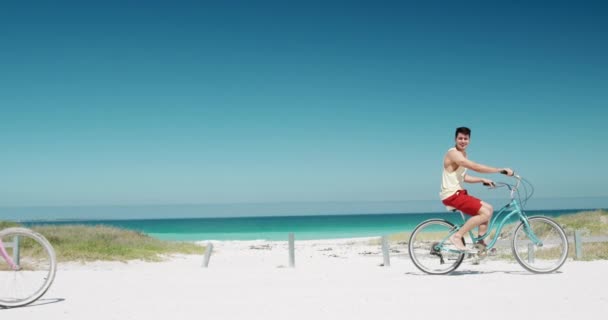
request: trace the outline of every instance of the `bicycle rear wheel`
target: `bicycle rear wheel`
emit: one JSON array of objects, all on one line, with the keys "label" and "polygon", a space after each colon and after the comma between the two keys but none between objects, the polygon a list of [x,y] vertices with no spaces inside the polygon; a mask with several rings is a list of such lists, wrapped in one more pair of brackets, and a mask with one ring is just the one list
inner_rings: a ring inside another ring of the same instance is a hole
[{"label": "bicycle rear wheel", "polygon": [[16,269],[11,268],[7,261],[0,259],[0,307],[16,307],[26,305],[35,301],[43,295],[48,289],[54,280],[56,269],[56,259],[54,250],[48,241],[41,235],[31,230],[23,228],[10,228],[0,231],[0,240],[4,245],[6,251],[13,260],[16,265]]},{"label": "bicycle rear wheel", "polygon": [[455,270],[463,261],[465,254],[460,252],[445,251],[444,246],[449,244],[448,238],[451,232],[454,228],[454,224],[446,220],[440,219],[432,219],[423,222],[417,226],[410,236],[408,247],[410,257],[415,266],[425,273],[434,274],[446,274]]},{"label": "bicycle rear wheel", "polygon": [[[553,272],[560,268],[567,259],[568,251],[568,241],[565,233],[561,226],[551,219],[544,217],[537,216],[528,218],[529,229],[522,221],[515,229],[512,242],[512,248],[514,256],[520,265],[531,272],[538,273],[548,273]],[[531,237],[536,237],[541,243],[535,243]]]}]

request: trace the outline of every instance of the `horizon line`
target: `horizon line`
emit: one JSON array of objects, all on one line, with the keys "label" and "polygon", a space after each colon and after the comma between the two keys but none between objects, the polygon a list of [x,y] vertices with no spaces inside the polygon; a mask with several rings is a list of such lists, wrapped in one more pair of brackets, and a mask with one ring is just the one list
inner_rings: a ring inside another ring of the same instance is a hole
[{"label": "horizon line", "polygon": [[[73,207],[136,207],[141,206],[145,207],[150,206],[200,206],[208,205],[212,206],[217,205],[271,205],[294,204],[337,204],[376,203],[387,203],[410,202],[420,202],[425,201],[440,202],[440,199],[410,199],[406,200],[362,200],[348,201],[344,200],[318,201],[288,201],[266,202],[202,202],[198,203],[194,202],[170,203],[143,203],[121,204],[51,204],[29,205],[4,205],[0,204],[0,208],[51,208],[56,207],[60,208]],[[564,196],[534,197],[534,200],[547,199],[583,199],[587,198],[602,199],[608,199],[608,195],[603,196]],[[504,197],[487,197],[488,200],[504,200]]]},{"label": "horizon line", "polygon": [[[254,218],[282,218],[289,217],[296,218],[300,217],[339,216],[350,216],[373,215],[397,215],[404,214],[408,215],[413,214],[426,214],[451,213],[446,211],[426,211],[424,212],[397,212],[375,213],[329,213],[307,214],[266,215],[240,216],[229,216],[187,217],[185,216],[181,217],[147,218],[143,217],[139,218],[69,218],[43,219],[35,219],[11,220],[14,222],[24,223],[47,222],[67,222],[90,221],[123,221],[136,220],[140,221],[145,220],[176,220],[199,219],[231,219]],[[544,211],[566,211],[581,212],[601,210],[608,210],[608,208],[575,208],[557,209],[546,208],[542,209],[536,209],[524,210],[533,212]]]}]

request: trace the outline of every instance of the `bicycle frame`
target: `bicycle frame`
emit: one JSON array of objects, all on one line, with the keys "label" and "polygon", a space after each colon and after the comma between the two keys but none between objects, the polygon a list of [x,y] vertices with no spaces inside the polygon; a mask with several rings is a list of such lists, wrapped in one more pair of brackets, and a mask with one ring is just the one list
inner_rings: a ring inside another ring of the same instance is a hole
[{"label": "bicycle frame", "polygon": [[0,255],[8,264],[11,268],[12,269],[16,269],[16,265],[13,260],[8,254],[2,241],[0,239]]},{"label": "bicycle frame", "polygon": [[[487,248],[492,248],[498,240],[500,233],[505,225],[513,216],[517,215],[522,223],[523,222],[526,227],[526,232],[533,242],[538,245],[540,242],[529,230],[529,226],[527,217],[516,200],[512,200],[510,203],[504,206],[495,214],[493,216],[488,227],[488,231],[482,237],[476,237],[473,235],[473,231],[468,231],[469,235],[474,243],[488,238],[491,232],[494,228],[496,226],[495,234],[491,241],[487,244]],[[458,226],[450,235],[459,230],[463,226]],[[465,222],[464,215],[463,216],[463,222]],[[500,222],[497,222],[501,216]]]},{"label": "bicycle frame", "polygon": [[[493,215],[489,223],[487,231],[482,237],[474,237],[472,229],[468,232],[473,244],[481,240],[488,238],[492,230],[496,227],[495,234],[489,244],[487,244],[487,249],[491,249],[497,242],[502,229],[512,216],[518,215],[519,219],[525,226],[524,230],[530,239],[535,245],[542,246],[542,241],[539,240],[530,228],[527,216],[522,209],[518,201],[514,198],[514,194],[520,183],[520,176],[515,176],[518,180],[517,184],[512,189],[510,186],[511,201],[500,209],[497,213]],[[441,243],[444,243],[455,233],[460,230],[466,221],[464,214],[460,212],[461,216],[463,219],[463,224],[457,225],[451,230],[449,234]],[[461,252],[460,250],[449,249],[446,251],[455,252]],[[500,216],[501,218],[499,223],[498,221]]]}]

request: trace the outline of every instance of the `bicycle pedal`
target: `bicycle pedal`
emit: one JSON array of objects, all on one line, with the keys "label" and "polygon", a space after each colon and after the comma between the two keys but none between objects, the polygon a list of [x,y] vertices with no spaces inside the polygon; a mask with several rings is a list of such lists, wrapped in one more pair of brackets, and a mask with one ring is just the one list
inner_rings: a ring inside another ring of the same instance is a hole
[{"label": "bicycle pedal", "polygon": [[485,250],[486,250],[486,245],[485,245],[482,243],[477,243],[474,245],[474,249],[475,248],[480,251]]},{"label": "bicycle pedal", "polygon": [[477,245],[476,243],[474,247],[478,250],[477,256],[481,258],[485,258],[487,255],[487,253],[486,246],[482,244],[478,243]]},{"label": "bicycle pedal", "polygon": [[462,251],[462,253],[467,254],[467,258],[469,258],[469,259],[477,257],[478,253],[478,251],[472,250],[465,250],[467,251]]}]

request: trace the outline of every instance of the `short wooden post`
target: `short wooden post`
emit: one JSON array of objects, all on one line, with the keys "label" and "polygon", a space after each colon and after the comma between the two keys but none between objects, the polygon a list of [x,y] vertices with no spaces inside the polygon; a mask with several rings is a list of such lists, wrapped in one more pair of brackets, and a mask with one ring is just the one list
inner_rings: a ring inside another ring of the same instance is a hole
[{"label": "short wooden post", "polygon": [[528,263],[534,263],[535,259],[534,249],[534,245],[533,243],[529,243],[528,246]]},{"label": "short wooden post", "polygon": [[381,237],[382,246],[383,258],[383,266],[386,267],[390,266],[390,258],[388,241],[388,237],[385,235]]},{"label": "short wooden post", "polygon": [[288,239],[289,245],[289,266],[290,268],[294,268],[295,266],[295,238],[293,233],[289,233],[289,241]]},{"label": "short wooden post", "polygon": [[16,266],[20,265],[20,255],[19,240],[19,236],[14,236],[13,243],[13,261]]},{"label": "short wooden post", "polygon": [[205,255],[204,256],[203,267],[206,268],[208,267],[209,262],[213,249],[213,244],[209,242],[206,247]]},{"label": "short wooden post", "polygon": [[575,248],[575,259],[577,260],[581,260],[583,255],[582,248],[582,241],[581,234],[580,230],[576,230],[574,234]]}]

